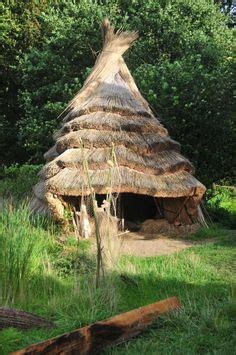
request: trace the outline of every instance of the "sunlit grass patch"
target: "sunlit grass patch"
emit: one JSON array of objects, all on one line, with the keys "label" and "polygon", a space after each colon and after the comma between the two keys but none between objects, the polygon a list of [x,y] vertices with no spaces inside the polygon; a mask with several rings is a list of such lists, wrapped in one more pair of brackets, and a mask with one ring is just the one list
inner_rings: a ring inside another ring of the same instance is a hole
[{"label": "sunlit grass patch", "polygon": [[137,339],[103,352],[110,354],[164,354],[173,353],[173,349],[179,354],[219,353],[232,350],[234,340],[232,334],[235,328],[235,297],[236,293],[235,278],[236,265],[235,238],[232,231],[227,231],[214,226],[199,232],[193,239],[201,239],[203,243],[182,251],[166,256],[140,258],[132,256],[122,257],[114,269],[109,269],[106,278],[97,290],[94,281],[95,257],[91,250],[91,243],[79,241],[72,235],[66,236],[62,230],[51,221],[46,218],[30,215],[27,205],[18,205],[14,207],[10,204],[5,206],[0,217],[1,304],[32,312],[54,321],[56,328],[48,330],[36,330],[22,331],[10,328],[0,332],[0,353],[5,354],[28,345],[106,318],[119,313],[175,295],[180,299],[183,306],[182,311],[161,317],[150,329]]}]

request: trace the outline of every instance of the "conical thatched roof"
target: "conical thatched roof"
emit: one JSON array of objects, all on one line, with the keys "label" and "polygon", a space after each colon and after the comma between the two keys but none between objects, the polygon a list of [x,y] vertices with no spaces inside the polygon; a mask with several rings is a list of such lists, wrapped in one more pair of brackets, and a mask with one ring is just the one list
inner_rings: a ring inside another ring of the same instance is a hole
[{"label": "conical thatched roof", "polygon": [[137,194],[145,194],[162,198],[191,197],[196,207],[205,191],[205,187],[192,175],[193,168],[189,161],[180,154],[180,145],[170,138],[167,131],[153,114],[146,101],[141,95],[123,59],[122,55],[138,37],[136,32],[115,32],[107,19],[102,24],[104,43],[103,48],[96,61],[94,68],[81,89],[61,115],[64,124],[55,137],[55,146],[45,154],[46,164],[40,173],[41,181],[34,188],[35,197],[34,208],[38,210],[49,210],[57,217],[63,217],[63,196],[78,196],[91,193],[84,183],[83,170],[83,162],[86,157],[88,164],[89,174],[92,185],[96,193],[103,194],[107,192],[107,178],[110,167],[109,162],[112,146],[117,163],[113,170],[113,192],[129,192]]}]

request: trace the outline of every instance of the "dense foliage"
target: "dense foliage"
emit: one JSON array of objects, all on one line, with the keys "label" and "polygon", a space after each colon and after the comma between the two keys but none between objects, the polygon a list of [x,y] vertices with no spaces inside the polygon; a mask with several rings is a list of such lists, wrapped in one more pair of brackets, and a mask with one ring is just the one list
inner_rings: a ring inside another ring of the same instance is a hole
[{"label": "dense foliage", "polygon": [[37,18],[46,1],[40,1],[30,0],[26,1],[4,1],[0,3],[0,46],[1,50],[0,63],[0,71],[1,75],[0,86],[1,107],[0,114],[0,144],[1,154],[0,163],[18,162],[25,160],[30,156],[26,154],[24,145],[20,138],[17,124],[20,118],[24,116],[24,109],[18,99],[19,91],[23,89],[22,80],[22,74],[19,65],[25,53],[31,50],[32,47],[37,46],[42,42],[40,27]]},{"label": "dense foliage", "polygon": [[4,73],[1,89],[5,96],[3,116],[1,122],[0,145],[5,163],[20,161],[42,162],[42,155],[52,143],[52,133],[59,124],[57,116],[80,87],[94,63],[97,54],[101,47],[101,38],[99,28],[102,19],[107,15],[117,28],[134,29],[139,31],[140,39],[126,55],[126,60],[144,97],[148,100],[154,112],[160,117],[172,136],[182,144],[182,150],[194,163],[197,169],[197,174],[206,184],[233,175],[233,142],[235,135],[233,116],[233,30],[226,27],[227,19],[219,12],[219,6],[206,0],[189,1],[183,0],[155,0],[65,1],[61,0],[56,2],[31,0],[26,2],[20,1],[1,4],[3,31],[0,39],[4,52],[1,67]]},{"label": "dense foliage", "polygon": [[228,228],[236,229],[236,191],[235,187],[223,186],[214,186],[214,184],[212,189],[208,190],[207,195],[207,203],[206,205],[207,211],[210,216],[211,220],[220,224]]},{"label": "dense foliage", "polygon": [[38,178],[37,174],[42,166],[43,165],[35,165],[24,164],[20,165],[16,164],[8,167],[4,166],[0,171],[0,205],[1,203],[1,198],[11,199],[18,200],[22,200],[22,198],[30,198],[31,196],[33,186],[38,182]]}]

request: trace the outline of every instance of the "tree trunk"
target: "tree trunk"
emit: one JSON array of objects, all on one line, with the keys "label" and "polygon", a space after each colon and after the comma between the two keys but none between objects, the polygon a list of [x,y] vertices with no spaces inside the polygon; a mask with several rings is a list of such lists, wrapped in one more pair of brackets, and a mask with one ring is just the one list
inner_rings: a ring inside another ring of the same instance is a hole
[{"label": "tree trunk", "polygon": [[76,330],[28,347],[11,354],[19,355],[26,354],[74,354],[81,355],[98,354],[103,349],[108,346],[112,346],[124,342],[137,335],[150,325],[158,316],[172,310],[180,309],[180,301],[175,297],[174,297],[142,307],[133,310],[110,318],[106,320],[97,322],[93,324]]}]

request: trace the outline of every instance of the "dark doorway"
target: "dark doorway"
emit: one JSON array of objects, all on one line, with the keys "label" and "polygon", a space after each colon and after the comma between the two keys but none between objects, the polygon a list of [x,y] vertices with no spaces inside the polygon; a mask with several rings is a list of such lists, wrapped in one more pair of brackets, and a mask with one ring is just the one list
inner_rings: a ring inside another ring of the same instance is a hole
[{"label": "dark doorway", "polygon": [[118,201],[118,209],[119,217],[129,221],[136,222],[142,222],[147,219],[152,219],[160,217],[158,211],[157,204],[154,197],[146,195],[137,194],[129,193],[120,193]]},{"label": "dark doorway", "polygon": [[[130,193],[120,193],[119,195],[113,196],[111,207],[111,214],[117,216],[117,217],[126,221],[141,223],[148,219],[152,219],[163,218],[160,211],[160,207],[157,199],[152,196]],[[65,196],[64,201],[75,208],[76,211],[80,211],[81,201],[81,196]],[[88,214],[91,216],[93,215],[92,210],[92,202],[90,196],[84,196],[83,200],[86,205]],[[106,198],[106,194],[96,194],[96,198],[98,207],[100,207]]]}]

